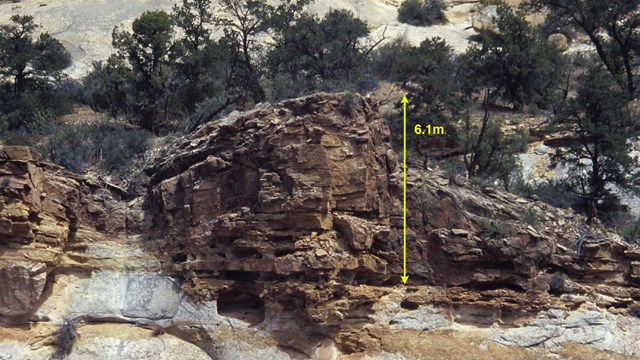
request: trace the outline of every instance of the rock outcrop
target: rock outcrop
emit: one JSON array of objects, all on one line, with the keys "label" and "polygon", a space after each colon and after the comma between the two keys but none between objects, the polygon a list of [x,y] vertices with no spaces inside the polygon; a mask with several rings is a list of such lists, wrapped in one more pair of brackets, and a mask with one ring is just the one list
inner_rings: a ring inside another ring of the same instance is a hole
[{"label": "rock outcrop", "polygon": [[[144,197],[130,198],[108,181],[91,181],[42,162],[31,149],[16,147],[0,147],[0,249],[0,315],[5,326],[0,333],[0,352],[46,358],[60,349],[55,336],[70,318],[80,334],[68,357],[106,356],[127,357],[129,353],[155,354],[159,336],[171,339],[165,346],[177,355],[183,340],[193,358],[207,357],[226,359],[256,358],[291,359],[433,358],[486,359],[566,357],[578,351],[591,357],[630,358],[639,356],[640,320],[628,316],[628,308],[639,299],[640,252],[612,233],[585,228],[582,216],[491,188],[480,188],[464,183],[454,184],[430,171],[410,169],[408,181],[408,285],[402,285],[402,172],[389,140],[390,135],[374,101],[357,95],[318,94],[273,105],[262,105],[250,112],[232,114],[182,139],[147,166],[148,190]],[[36,325],[29,331],[16,325],[28,320]]]}]

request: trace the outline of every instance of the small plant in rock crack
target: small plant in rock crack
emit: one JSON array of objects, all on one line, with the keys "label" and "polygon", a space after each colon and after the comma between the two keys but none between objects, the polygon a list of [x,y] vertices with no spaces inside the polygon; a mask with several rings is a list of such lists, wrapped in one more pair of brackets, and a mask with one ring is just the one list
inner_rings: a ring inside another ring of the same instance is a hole
[{"label": "small plant in rock crack", "polygon": [[510,229],[508,225],[496,219],[483,217],[478,220],[478,225],[483,235],[489,238],[499,238],[508,235]]},{"label": "small plant in rock crack", "polygon": [[533,227],[536,228],[541,224],[541,217],[538,213],[536,209],[531,206],[526,209],[522,215],[522,220]]},{"label": "small plant in rock crack", "polygon": [[550,292],[557,294],[560,294],[565,292],[565,280],[563,274],[559,272],[556,272],[551,276],[549,280],[549,284]]},{"label": "small plant in rock crack", "polygon": [[359,104],[359,97],[352,92],[348,92],[350,91],[344,93],[338,106],[338,110],[345,116],[353,116]]},{"label": "small plant in rock crack", "polygon": [[54,339],[54,345],[56,350],[51,359],[54,360],[64,359],[70,354],[74,344],[75,340],[78,335],[76,329],[77,319],[65,319],[63,323],[58,330],[53,333]]}]

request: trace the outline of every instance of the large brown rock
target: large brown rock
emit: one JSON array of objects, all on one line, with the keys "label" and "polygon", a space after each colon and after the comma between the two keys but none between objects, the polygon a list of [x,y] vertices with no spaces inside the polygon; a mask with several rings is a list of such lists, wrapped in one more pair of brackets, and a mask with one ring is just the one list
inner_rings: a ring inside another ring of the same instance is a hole
[{"label": "large brown rock", "polygon": [[44,263],[36,263],[17,261],[6,261],[0,260],[0,315],[5,316],[13,316],[24,315],[30,312],[39,300],[44,288],[46,281],[46,267]]},{"label": "large brown rock", "polygon": [[[172,253],[176,254],[175,269],[203,272],[228,272],[222,278],[241,276],[305,275],[315,277],[347,271],[371,271],[363,259],[352,256],[352,250],[367,250],[372,246],[375,234],[389,232],[389,165],[395,163],[395,156],[388,143],[389,131],[380,118],[375,103],[358,96],[353,98],[351,109],[344,108],[342,95],[319,94],[242,114],[234,114],[218,123],[205,126],[176,147],[169,158],[159,159],[147,169],[151,178],[152,190],[149,195],[149,204],[156,204],[154,218],[157,234],[166,238]],[[370,253],[381,266],[385,270],[385,261]]]}]

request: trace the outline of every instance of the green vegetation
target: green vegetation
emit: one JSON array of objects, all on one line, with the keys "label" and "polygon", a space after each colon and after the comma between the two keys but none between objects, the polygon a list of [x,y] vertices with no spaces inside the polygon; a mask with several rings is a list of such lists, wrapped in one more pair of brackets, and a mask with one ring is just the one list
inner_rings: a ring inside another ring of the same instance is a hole
[{"label": "green vegetation", "polygon": [[[486,30],[481,31],[478,45],[471,46],[464,55],[457,57],[443,39],[426,39],[419,47],[413,47],[401,41],[391,42],[377,50],[374,66],[379,76],[399,83],[407,91],[411,106],[410,113],[429,119],[437,125],[447,124],[448,136],[438,140],[428,139],[431,146],[440,146],[457,142],[463,153],[462,159],[469,179],[478,177],[484,182],[500,182],[508,189],[518,166],[516,155],[526,145],[528,134],[521,132],[508,135],[503,131],[502,120],[492,118],[492,111],[505,103],[512,104],[516,110],[526,107],[545,109],[551,107],[558,97],[564,64],[562,57],[541,37],[536,28],[528,24],[524,18],[524,14],[514,11],[506,5],[500,5],[498,9],[497,32]],[[412,137],[409,146],[418,151],[426,140]],[[478,121],[470,115],[477,110],[482,110],[482,119]]]},{"label": "green vegetation", "polygon": [[558,121],[575,134],[579,141],[562,157],[570,167],[570,174],[567,182],[570,189],[577,195],[587,212],[589,225],[601,214],[620,209],[619,196],[612,190],[611,185],[628,190],[633,189],[640,179],[635,160],[630,155],[632,148],[627,140],[639,134],[635,127],[636,121],[629,108],[625,94],[600,67],[592,68],[583,78],[576,97],[569,101],[558,116]]},{"label": "green vegetation", "polygon": [[453,49],[441,38],[431,38],[423,41],[417,48],[401,43],[393,43],[384,47],[380,50],[383,54],[388,51],[395,58],[395,62],[390,60],[385,60],[389,65],[390,78],[400,83],[409,94],[409,113],[418,114],[429,119],[450,119],[460,113],[460,104],[456,74],[457,69]]},{"label": "green vegetation", "polygon": [[10,23],[0,26],[0,129],[15,134],[32,134],[46,131],[55,116],[67,112],[70,106],[70,100],[56,91],[56,84],[63,78],[61,71],[71,64],[71,57],[61,44],[47,33],[40,34],[36,39],[36,34],[38,27],[35,23],[33,17],[24,15],[12,15]]},{"label": "green vegetation", "polygon": [[419,26],[428,26],[446,22],[446,18],[444,12],[447,6],[443,0],[404,0],[401,4],[398,13],[398,21],[404,23]]},{"label": "green vegetation", "polygon": [[536,228],[541,224],[542,219],[535,208],[531,206],[529,206],[522,215],[522,220],[533,227]]},{"label": "green vegetation", "polygon": [[517,179],[513,184],[511,190],[516,194],[526,197],[535,197],[544,202],[559,208],[574,208],[579,209],[578,203],[579,199],[577,195],[567,190],[567,185],[562,181],[547,181],[531,183],[527,183],[521,179]]},{"label": "green vegetation", "polygon": [[74,172],[79,173],[83,172],[89,164],[93,164],[104,170],[114,173],[126,170],[136,156],[141,154],[148,149],[150,135],[148,131],[137,129],[127,129],[121,125],[110,123],[87,125],[61,125],[40,150],[54,162]]},{"label": "green vegetation", "polygon": [[[315,92],[320,90],[339,91],[346,89],[361,90],[369,55],[377,45],[363,46],[361,40],[370,33],[365,23],[344,10],[331,10],[322,20],[304,10],[308,0],[286,1],[275,7],[262,0],[223,0],[221,14],[214,14],[211,0],[182,0],[170,14],[160,11],[147,12],[133,22],[133,33],[116,29],[113,34],[113,45],[117,51],[104,65],[97,62],[84,83],[91,95],[85,96],[95,109],[106,111],[115,116],[123,116],[131,123],[155,133],[164,133],[179,128],[192,129],[233,109],[243,109],[266,99],[273,101]],[[256,39],[266,35],[272,36],[276,42],[268,46]],[[213,31],[224,33],[221,38],[213,39]],[[180,125],[190,118],[190,125]]]},{"label": "green vegetation", "polygon": [[[457,72],[457,81],[461,95],[460,106],[466,109],[458,141],[463,150],[463,158],[469,178],[479,176],[490,181],[498,180],[508,189],[518,165],[516,155],[527,141],[527,134],[519,133],[506,136],[500,121],[492,119],[491,113],[501,102],[513,105],[514,109],[521,109],[526,105],[534,105],[540,108],[548,108],[557,93],[563,62],[559,54],[545,42],[535,28],[526,21],[522,13],[516,12],[506,5],[502,4],[498,6],[497,31],[481,30],[479,37],[479,44],[473,45],[460,57]],[[483,113],[480,123],[472,121],[470,114],[478,98],[482,99],[480,106]]]},{"label": "green vegetation", "polygon": [[616,0],[603,2],[599,0],[528,0],[528,9],[533,11],[548,10],[550,19],[557,23],[568,24],[582,31],[589,39],[595,48],[599,61],[624,93],[628,99],[634,99],[637,95],[638,74],[636,70],[638,55],[637,49],[640,44],[640,39],[636,36],[640,28],[640,13],[638,9],[640,5],[640,0]]},{"label": "green vegetation", "polygon": [[521,109],[526,105],[534,104],[541,109],[547,108],[553,103],[561,84],[564,61],[557,51],[542,38],[537,29],[526,21],[523,13],[515,11],[503,3],[497,7],[498,17],[496,21],[497,31],[482,29],[479,35],[479,44],[471,46],[462,57],[461,75],[462,89],[469,97],[480,89],[486,89],[490,94],[488,100],[493,103],[497,99],[513,105],[515,109]]},{"label": "green vegetation", "polygon": [[499,238],[508,235],[511,231],[510,226],[494,218],[480,217],[477,223],[483,235],[489,238]]},{"label": "green vegetation", "polygon": [[507,136],[503,132],[501,122],[490,119],[489,93],[485,92],[484,114],[479,126],[474,126],[468,114],[465,117],[462,130],[458,138],[463,150],[463,160],[467,174],[470,178],[479,177],[489,182],[498,180],[508,189],[519,168],[516,154],[522,151],[523,143],[526,144],[527,134],[521,132]]},{"label": "green vegetation", "polygon": [[634,219],[630,219],[616,225],[617,230],[619,235],[626,241],[630,243],[638,243],[640,239],[640,218],[636,218]]},{"label": "green vegetation", "polygon": [[[367,24],[346,10],[331,10],[321,19],[314,15],[304,13],[297,19],[295,23],[283,30],[276,38],[276,46],[269,52],[266,64],[270,74],[278,74],[279,80],[283,80],[282,75],[287,75],[286,79],[289,84],[301,84],[306,93],[321,90],[333,91],[356,90],[364,75],[362,70],[367,68],[368,55],[374,49],[362,44],[363,38],[369,35]],[[272,91],[275,101],[280,96],[280,91]]]},{"label": "green vegetation", "polygon": [[[126,99],[126,106],[131,109],[138,120],[140,127],[151,132],[156,132],[156,124],[160,117],[166,120],[168,110],[167,103],[169,95],[169,88],[172,45],[170,41],[174,37],[173,21],[170,15],[161,10],[158,11],[147,11],[134,21],[132,27],[133,33],[114,29],[112,46],[118,51],[111,59],[115,69],[120,69],[123,79],[131,90]],[[130,66],[124,66],[124,61]]]}]

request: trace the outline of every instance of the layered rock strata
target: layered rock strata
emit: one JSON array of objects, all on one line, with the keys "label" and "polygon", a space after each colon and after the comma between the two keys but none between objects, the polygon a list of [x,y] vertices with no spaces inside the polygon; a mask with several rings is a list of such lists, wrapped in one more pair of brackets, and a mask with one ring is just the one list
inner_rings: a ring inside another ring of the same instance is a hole
[{"label": "layered rock strata", "polygon": [[[273,105],[261,105],[253,111],[234,114],[199,129],[163,153],[145,169],[149,179],[146,195],[133,199],[107,181],[92,181],[43,162],[31,149],[19,147],[0,147],[0,313],[3,323],[0,352],[46,358],[55,351],[55,330],[71,318],[81,334],[69,357],[90,358],[94,346],[115,357],[127,357],[128,352],[152,355],[156,337],[171,337],[171,352],[184,340],[194,345],[193,358],[251,358],[256,352],[273,359],[440,358],[480,359],[570,357],[573,352],[618,358],[639,356],[640,321],[626,314],[639,298],[640,252],[613,234],[584,227],[580,216],[494,189],[453,183],[429,170],[410,169],[408,181],[408,285],[402,285],[402,174],[396,155],[389,143],[390,135],[374,101],[357,95],[318,94]],[[32,331],[19,328],[26,321],[34,325]]]}]

